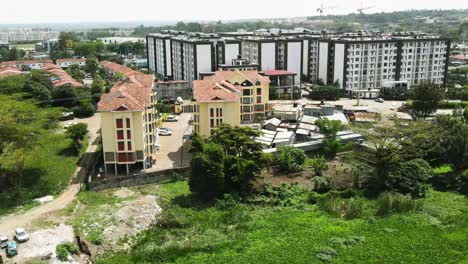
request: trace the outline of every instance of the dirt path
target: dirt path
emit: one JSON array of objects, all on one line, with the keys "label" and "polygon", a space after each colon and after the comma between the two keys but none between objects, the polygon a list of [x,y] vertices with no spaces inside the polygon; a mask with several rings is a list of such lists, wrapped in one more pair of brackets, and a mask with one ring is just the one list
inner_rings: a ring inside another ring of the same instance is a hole
[{"label": "dirt path", "polygon": [[[28,228],[31,224],[33,222],[53,212],[63,209],[73,201],[80,190],[80,183],[72,183],[62,194],[52,201],[36,207],[20,214],[9,215],[0,219],[0,235],[13,235],[15,227],[21,227]],[[63,124],[74,122],[78,123],[80,122],[88,124],[89,136],[90,142],[85,153],[80,165],[85,162],[90,153],[94,153],[97,148],[100,124],[100,120],[99,113],[90,118],[70,120]],[[85,169],[81,166],[78,166],[72,178],[72,182],[81,174],[85,173]]]}]

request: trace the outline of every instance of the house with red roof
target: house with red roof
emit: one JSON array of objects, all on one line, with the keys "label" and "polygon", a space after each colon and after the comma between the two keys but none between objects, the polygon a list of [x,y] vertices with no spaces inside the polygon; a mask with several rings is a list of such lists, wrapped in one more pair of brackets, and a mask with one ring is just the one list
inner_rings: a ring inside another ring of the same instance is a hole
[{"label": "house with red roof", "polygon": [[47,63],[49,64],[44,64],[40,69],[51,74],[50,78],[51,84],[52,82],[53,87],[60,87],[66,85],[70,85],[76,87],[81,87],[84,85],[73,78],[65,71],[59,66],[54,64],[51,64]]},{"label": "house with red roof", "polygon": [[97,109],[100,113],[101,121],[101,130],[105,173],[119,174],[123,172],[128,175],[133,170],[138,170],[150,168],[154,162],[154,156],[158,148],[157,144],[158,140],[157,126],[158,114],[155,108],[156,98],[156,93],[154,89],[154,75],[150,74],[144,74],[115,63],[104,61],[99,64],[114,74],[118,73],[122,75],[122,79],[113,86],[109,93],[102,95]]},{"label": "house with red roof", "polygon": [[0,79],[8,76],[17,75],[21,74],[21,70],[15,66],[7,66],[5,67],[1,67],[0,70]]},{"label": "house with red roof", "polygon": [[267,113],[269,108],[269,87],[270,81],[268,77],[262,75],[257,71],[218,71],[202,80],[195,80],[193,83],[193,91],[195,100],[194,119],[194,131],[205,137],[211,136],[212,131],[224,123],[234,126],[238,126],[242,123],[253,123],[265,119]]}]

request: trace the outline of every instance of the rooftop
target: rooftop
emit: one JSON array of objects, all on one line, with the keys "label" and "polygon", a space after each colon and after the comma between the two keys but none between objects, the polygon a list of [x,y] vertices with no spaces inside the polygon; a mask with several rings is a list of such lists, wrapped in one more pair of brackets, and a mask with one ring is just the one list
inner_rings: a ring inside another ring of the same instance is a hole
[{"label": "rooftop", "polygon": [[59,66],[54,64],[48,63],[41,67],[41,70],[46,71],[53,74],[54,76],[50,78],[51,82],[54,87],[58,87],[69,84],[70,85],[77,87],[82,87],[83,85],[79,82],[74,79],[65,71]]},{"label": "rooftop", "polygon": [[16,67],[17,66],[5,66],[0,68],[0,78],[2,78],[8,76],[17,75],[21,74],[21,70]]}]

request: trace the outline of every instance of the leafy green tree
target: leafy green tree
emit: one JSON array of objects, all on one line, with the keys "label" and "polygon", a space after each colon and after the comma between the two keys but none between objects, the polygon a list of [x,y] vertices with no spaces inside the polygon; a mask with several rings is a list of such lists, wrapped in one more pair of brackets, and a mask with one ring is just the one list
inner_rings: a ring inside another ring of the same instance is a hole
[{"label": "leafy green tree", "polygon": [[324,170],[328,169],[328,167],[327,160],[322,156],[318,156],[308,160],[307,161],[306,163],[310,165],[314,170],[315,176],[322,176]]},{"label": "leafy green tree", "polygon": [[457,117],[453,116],[437,116],[435,122],[435,126],[439,128],[438,131],[443,131],[439,140],[441,145],[445,151],[441,153],[441,158],[444,158],[444,161],[448,163],[453,165],[453,171],[460,172],[468,168],[468,124],[462,116]]},{"label": "leafy green tree", "polygon": [[345,147],[341,143],[339,139],[337,139],[337,134],[341,127],[341,122],[338,120],[330,120],[326,118],[322,118],[324,119],[319,119],[315,121],[315,125],[319,127],[320,133],[324,134],[323,145],[323,149],[326,157],[331,159],[335,157],[337,153],[341,151]]},{"label": "leafy green tree", "polygon": [[211,143],[205,145],[203,152],[198,152],[194,154],[191,163],[192,170],[189,179],[189,185],[191,192],[196,193],[204,200],[210,200],[220,196],[224,191],[224,152],[221,146],[216,144]]},{"label": "leafy green tree", "polygon": [[401,163],[401,165],[390,174],[390,176],[385,183],[390,191],[395,191],[399,192],[403,194],[410,194],[414,197],[425,197],[427,191],[429,187],[429,181],[433,174],[431,166],[425,161],[420,159],[413,160]]},{"label": "leafy green tree", "polygon": [[275,157],[276,164],[278,165],[280,170],[285,173],[293,173],[302,171],[303,169],[306,158],[305,152],[301,149],[296,148],[291,146],[283,146],[278,148]]},{"label": "leafy green tree", "polygon": [[309,96],[311,99],[318,100],[337,100],[344,95],[343,91],[344,90],[332,85],[327,85],[329,86],[320,86],[315,88],[314,87]]},{"label": "leafy green tree", "polygon": [[54,101],[54,105],[59,106],[72,106],[78,102],[78,100],[75,89],[72,86],[68,85],[64,85],[55,89],[52,94],[52,97]]},{"label": "leafy green tree", "polygon": [[67,136],[73,141],[74,150],[75,150],[77,154],[80,150],[84,139],[87,135],[88,131],[87,126],[87,124],[83,123],[78,123],[67,128],[66,131]]},{"label": "leafy green tree", "polygon": [[85,68],[85,72],[91,74],[91,75],[94,79],[95,76],[99,66],[97,58],[93,55],[89,55],[86,60]]},{"label": "leafy green tree", "polygon": [[82,81],[85,77],[85,75],[83,71],[81,70],[79,65],[77,64],[72,64],[67,70],[71,77],[79,81]]},{"label": "leafy green tree", "polygon": [[437,110],[439,102],[443,99],[444,94],[444,90],[438,85],[433,83],[422,83],[422,84],[415,86],[413,90],[414,95],[413,100],[413,105],[412,114],[415,118],[420,119],[424,119],[428,117]]}]

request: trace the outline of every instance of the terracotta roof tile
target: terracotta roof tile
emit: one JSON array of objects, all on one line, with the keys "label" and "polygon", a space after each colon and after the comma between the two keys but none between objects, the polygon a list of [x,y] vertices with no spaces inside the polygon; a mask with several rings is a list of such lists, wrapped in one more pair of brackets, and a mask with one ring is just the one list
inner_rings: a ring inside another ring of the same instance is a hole
[{"label": "terracotta roof tile", "polygon": [[267,70],[263,72],[266,76],[273,76],[290,75],[296,75],[295,73],[284,70]]},{"label": "terracotta roof tile", "polygon": [[8,76],[17,75],[21,74],[21,70],[14,66],[5,66],[0,68],[0,78],[2,78]]},{"label": "terracotta roof tile", "polygon": [[104,112],[107,111],[143,111],[150,105],[153,92],[154,76],[151,74],[144,74],[115,63],[103,61],[99,64],[114,72],[118,72],[125,76],[126,78],[114,85],[114,86],[109,93],[102,96],[100,101],[98,104],[98,111]]},{"label": "terracotta roof tile", "polygon": [[0,67],[10,66],[21,65],[39,64],[40,63],[44,64],[47,63],[52,63],[52,60],[48,59],[44,60],[34,60],[16,61],[5,61],[0,63]]},{"label": "terracotta roof tile", "polygon": [[79,82],[74,79],[65,71],[59,66],[54,64],[46,64],[41,67],[41,70],[46,71],[55,75],[57,76],[55,77],[51,77],[51,81],[53,86],[55,87],[59,87],[64,85],[69,84],[76,87],[82,87],[83,85]]},{"label": "terracotta roof tile", "polygon": [[86,59],[84,58],[79,58],[75,59],[69,58],[67,59],[57,59],[56,63],[58,64],[60,63],[71,62],[69,63],[74,62],[80,63],[82,62],[86,62]]}]

